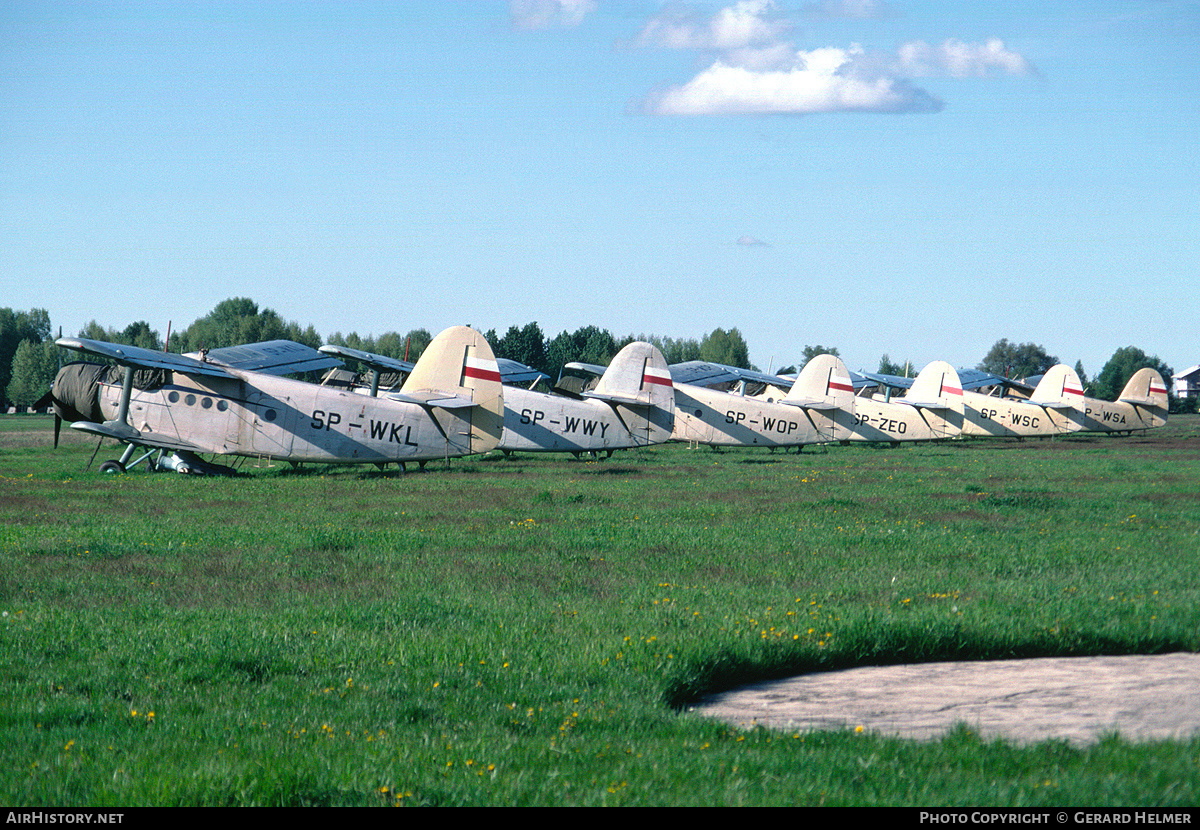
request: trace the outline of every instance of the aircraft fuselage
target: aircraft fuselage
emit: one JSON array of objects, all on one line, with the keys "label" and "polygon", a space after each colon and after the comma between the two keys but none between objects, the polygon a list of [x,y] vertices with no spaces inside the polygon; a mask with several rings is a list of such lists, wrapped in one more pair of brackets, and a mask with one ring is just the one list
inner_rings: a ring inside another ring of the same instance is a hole
[{"label": "aircraft fuselage", "polygon": [[638,428],[645,419],[627,411],[629,407],[615,406],[597,399],[577,399],[506,386],[504,392],[504,430],[499,446],[502,451],[539,452],[596,452],[635,447],[657,442],[646,428]]},{"label": "aircraft fuselage", "polygon": [[1079,430],[1083,426],[1079,415],[1074,409],[1059,409],[1041,406],[1029,402],[971,392],[964,392],[965,415],[962,435],[977,437],[1043,437],[1064,434]]},{"label": "aircraft fuselage", "polygon": [[830,420],[802,408],[783,404],[756,397],[746,397],[719,390],[684,384],[675,384],[675,422],[671,440],[715,446],[752,446],[785,447],[820,443],[835,440],[834,425]]},{"label": "aircraft fuselage", "polygon": [[853,441],[876,442],[921,441],[952,437],[959,434],[959,415],[953,411],[927,409],[891,401],[884,401],[866,397],[855,397],[853,405],[853,425],[847,439]]},{"label": "aircraft fuselage", "polygon": [[[231,372],[236,378],[189,377],[176,373],[176,383],[146,391],[134,390],[130,401],[128,421],[144,438],[195,446],[199,451],[303,462],[346,463],[416,461],[469,454],[471,450],[469,410],[460,410],[467,417],[439,409],[436,419],[429,409],[416,404],[359,395],[286,378],[254,373]],[[117,417],[122,386],[105,383],[101,393],[101,406],[107,418]]]},{"label": "aircraft fuselage", "polygon": [[1166,424],[1165,409],[1134,404],[1120,401],[1112,402],[1091,398],[1084,398],[1085,408],[1083,412],[1082,429],[1092,432],[1119,432],[1157,428]]}]

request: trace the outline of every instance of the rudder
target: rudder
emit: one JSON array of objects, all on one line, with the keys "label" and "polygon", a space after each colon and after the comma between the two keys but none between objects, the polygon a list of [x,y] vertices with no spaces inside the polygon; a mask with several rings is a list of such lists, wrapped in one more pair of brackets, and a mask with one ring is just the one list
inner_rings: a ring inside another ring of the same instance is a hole
[{"label": "rudder", "polygon": [[664,356],[658,348],[648,342],[636,341],[627,345],[615,356],[595,387],[587,396],[606,401],[616,407],[629,430],[639,443],[652,444],[662,443],[671,437],[674,420],[674,406],[675,396],[673,380]]},{"label": "rudder", "polygon": [[455,437],[467,437],[463,450],[468,454],[486,452],[498,446],[503,430],[503,393],[500,374],[493,351],[481,334],[466,326],[454,326],[439,333],[425,350],[402,387],[402,393],[412,395],[434,391],[450,395],[471,397],[473,406],[461,409],[434,409],[434,415],[452,443],[456,443]]}]

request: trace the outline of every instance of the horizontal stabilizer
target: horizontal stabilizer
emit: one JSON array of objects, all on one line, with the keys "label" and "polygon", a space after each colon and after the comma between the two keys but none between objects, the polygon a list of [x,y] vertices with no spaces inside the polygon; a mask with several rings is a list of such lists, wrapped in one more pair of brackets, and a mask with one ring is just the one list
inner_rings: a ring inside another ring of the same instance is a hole
[{"label": "horizontal stabilizer", "polygon": [[394,392],[387,393],[385,397],[392,400],[417,404],[422,406],[437,407],[445,409],[453,409],[470,407],[476,405],[470,396],[447,395],[437,391],[427,390],[412,393]]},{"label": "horizontal stabilizer", "polygon": [[893,398],[892,402],[916,407],[926,409],[936,410],[943,409],[955,409],[947,400],[940,400],[924,401],[905,398]]},{"label": "horizontal stabilizer", "polygon": [[842,406],[827,399],[807,398],[788,398],[786,397],[778,401],[778,403],[807,409],[822,410],[831,410],[844,408]]},{"label": "horizontal stabilizer", "polygon": [[656,404],[648,400],[639,398],[637,396],[614,393],[598,393],[593,391],[583,393],[583,398],[592,398],[610,403],[632,406],[652,406]]}]

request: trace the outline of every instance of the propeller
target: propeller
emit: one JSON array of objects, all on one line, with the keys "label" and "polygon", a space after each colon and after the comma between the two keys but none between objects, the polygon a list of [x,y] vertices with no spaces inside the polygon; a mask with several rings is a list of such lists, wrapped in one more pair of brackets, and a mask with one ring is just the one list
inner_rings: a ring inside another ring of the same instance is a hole
[{"label": "propeller", "polygon": [[53,388],[34,403],[34,408],[39,410],[48,406],[53,409],[55,418],[54,427],[54,441],[53,445],[56,450],[59,442],[62,420],[62,413],[60,409],[61,403],[54,397]]}]

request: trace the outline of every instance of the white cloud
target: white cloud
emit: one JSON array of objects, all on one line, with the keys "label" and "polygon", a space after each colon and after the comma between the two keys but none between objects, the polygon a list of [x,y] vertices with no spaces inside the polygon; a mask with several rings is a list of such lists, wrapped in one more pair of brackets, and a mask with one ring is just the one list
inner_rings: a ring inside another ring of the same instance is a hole
[{"label": "white cloud", "polygon": [[[938,47],[915,41],[904,45],[895,52],[866,51],[855,44],[847,49],[828,47],[799,52],[783,39],[792,24],[775,16],[774,0],[742,0],[727,6],[707,20],[694,20],[676,10],[663,12],[646,24],[638,39],[638,45],[716,51],[720,57],[685,83],[667,87],[642,102],[643,112],[672,115],[806,113],[845,111],[878,112],[932,112],[944,108],[939,99],[912,83],[911,78],[932,76],[977,77],[996,71],[1021,74],[1034,71],[1026,58],[1006,48],[1002,40],[992,39],[982,44],[948,40]],[[827,15],[866,17],[889,13],[883,0],[822,0],[807,7]]]},{"label": "white cloud", "polygon": [[769,244],[750,235],[744,235],[735,242],[740,246],[757,247],[770,247]]},{"label": "white cloud", "polygon": [[558,26],[571,27],[578,25],[586,15],[596,8],[596,0],[511,0],[510,5],[511,14],[515,25],[522,29],[544,29]]},{"label": "white cloud", "polygon": [[925,112],[941,110],[943,102],[899,77],[856,71],[856,58],[863,53],[859,47],[848,50],[830,48],[796,52],[791,66],[785,68],[757,69],[734,65],[719,60],[685,84],[669,88],[648,101],[646,109],[651,113],[676,115],[789,113],[804,114],[843,111],[889,112]]},{"label": "white cloud", "polygon": [[773,0],[741,0],[733,5],[724,8],[707,21],[695,22],[677,13],[665,11],[648,22],[639,36],[638,43],[644,46],[652,45],[675,49],[708,49],[723,50],[738,49],[772,41],[782,35],[791,26],[787,22],[767,19],[774,6]]},{"label": "white cloud", "polygon": [[984,76],[991,70],[999,70],[1015,74],[1026,74],[1033,71],[1032,65],[1020,54],[1009,51],[1001,40],[993,38],[982,44],[972,44],[950,39],[936,47],[920,42],[906,43],[898,49],[899,69],[909,76],[924,76],[939,75],[947,73],[954,77]]}]

